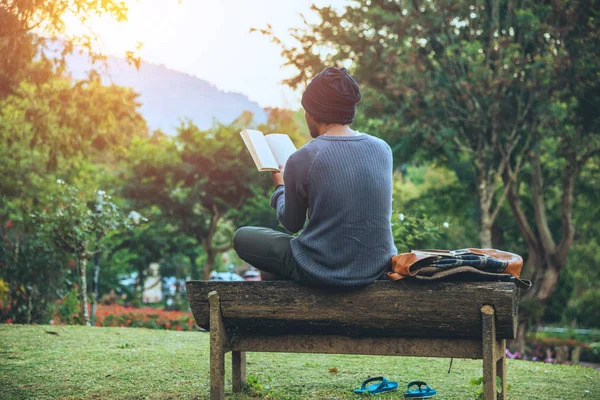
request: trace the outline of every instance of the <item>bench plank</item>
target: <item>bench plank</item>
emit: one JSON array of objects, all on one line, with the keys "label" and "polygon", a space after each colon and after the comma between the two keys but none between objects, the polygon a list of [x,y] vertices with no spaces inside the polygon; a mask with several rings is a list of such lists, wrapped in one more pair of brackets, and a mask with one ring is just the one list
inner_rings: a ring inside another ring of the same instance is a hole
[{"label": "bench plank", "polygon": [[325,335],[284,335],[275,337],[271,336],[246,336],[238,338],[232,345],[232,350],[242,349],[248,352],[272,352],[305,353],[340,354],[369,355],[400,356],[459,358],[468,358],[481,359],[483,355],[481,340],[471,339],[459,339],[455,340],[439,339],[404,338],[400,337],[353,338],[345,336]]},{"label": "bench plank", "polygon": [[288,281],[236,282],[202,281],[188,281],[186,285],[191,308],[198,325],[206,329],[210,329],[208,293],[214,290],[219,294],[224,324],[232,337],[238,334],[241,338],[247,333],[254,335],[283,335],[287,334],[324,335],[341,335],[349,337],[392,337],[469,338],[481,340],[482,330],[480,309],[485,304],[493,304],[496,318],[496,334],[498,339],[511,339],[515,337],[517,324],[518,290],[512,282],[450,282],[378,281],[366,287],[349,289],[337,288],[311,288]]}]

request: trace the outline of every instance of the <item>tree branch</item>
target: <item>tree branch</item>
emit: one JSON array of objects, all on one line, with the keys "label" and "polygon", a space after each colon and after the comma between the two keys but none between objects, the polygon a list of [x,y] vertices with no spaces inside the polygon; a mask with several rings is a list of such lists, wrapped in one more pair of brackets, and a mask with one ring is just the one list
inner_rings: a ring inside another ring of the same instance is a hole
[{"label": "tree branch", "polygon": [[230,250],[234,247],[233,246],[231,243],[229,244],[218,247],[215,247],[214,250],[217,253],[225,252]]},{"label": "tree branch", "polygon": [[532,160],[532,165],[533,169],[532,178],[532,200],[537,230],[540,236],[540,240],[546,254],[553,254],[556,250],[556,245],[553,239],[552,234],[549,228],[547,218],[545,212],[545,205],[543,193],[543,185],[541,165],[538,154],[533,151]]},{"label": "tree branch", "polygon": [[561,217],[562,237],[559,243],[557,251],[557,257],[559,265],[564,265],[568,251],[573,243],[575,231],[573,226],[572,215],[573,197],[575,181],[579,172],[577,165],[572,165],[566,168],[563,178],[563,192],[561,204]]},{"label": "tree branch", "polygon": [[[466,153],[470,154],[473,152],[471,148],[464,144],[457,136],[453,136],[453,138],[452,138],[454,142],[460,151],[466,152]],[[461,130],[463,129],[458,129]]]},{"label": "tree branch", "polygon": [[508,201],[520,231],[524,239],[530,248],[539,249],[539,243],[531,228],[521,205],[516,179],[517,173],[511,176],[508,170],[503,175],[503,179],[505,186],[509,188],[507,194]]},{"label": "tree branch", "polygon": [[213,237],[217,227],[218,221],[220,217],[220,214],[218,208],[215,203],[214,205],[213,203],[212,208],[213,214],[212,212],[209,228],[206,239],[209,246],[213,245],[212,244],[212,237]]},{"label": "tree branch", "polygon": [[490,218],[492,223],[494,222],[500,210],[502,205],[506,198],[510,187],[510,185],[505,185],[504,189],[502,193],[501,197],[497,203],[495,208],[492,213]]},{"label": "tree branch", "polygon": [[568,251],[572,245],[574,240],[575,231],[572,218],[572,212],[574,193],[574,188],[578,174],[588,160],[595,155],[600,153],[600,147],[587,152],[578,160],[572,163],[566,170],[563,179],[563,193],[561,203],[561,218],[562,236],[557,249],[557,259],[561,266],[565,264]]},{"label": "tree branch", "polygon": [[246,196],[241,196],[235,206],[235,209],[239,209],[243,204],[246,198]]}]

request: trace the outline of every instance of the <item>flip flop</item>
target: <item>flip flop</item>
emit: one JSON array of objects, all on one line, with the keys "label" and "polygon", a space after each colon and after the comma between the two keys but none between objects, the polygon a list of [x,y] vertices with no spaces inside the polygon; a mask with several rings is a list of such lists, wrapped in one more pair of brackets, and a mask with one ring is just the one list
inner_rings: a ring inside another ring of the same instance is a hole
[{"label": "flip flop", "polygon": [[[409,383],[407,387],[407,391],[404,395],[405,398],[416,399],[423,398],[427,398],[435,396],[438,392],[436,390],[429,387],[425,382],[419,381],[414,381]],[[412,390],[410,388],[417,385],[417,388]]]},{"label": "flip flop", "polygon": [[[377,394],[397,390],[398,386],[398,382],[391,382],[383,377],[376,377],[365,380],[362,384],[360,389],[355,389],[353,392],[359,394]],[[378,381],[382,381],[379,383],[367,386],[367,384],[372,382],[376,382]]]}]

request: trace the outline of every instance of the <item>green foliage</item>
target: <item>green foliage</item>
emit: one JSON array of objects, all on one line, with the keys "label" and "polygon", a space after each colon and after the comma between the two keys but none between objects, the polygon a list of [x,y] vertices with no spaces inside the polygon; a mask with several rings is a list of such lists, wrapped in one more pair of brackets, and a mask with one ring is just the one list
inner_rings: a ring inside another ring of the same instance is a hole
[{"label": "green foliage", "polygon": [[251,375],[247,377],[245,385],[244,390],[248,395],[253,396],[262,397],[268,393],[268,386],[263,385],[256,376]]},{"label": "green foliage", "polygon": [[400,253],[408,252],[412,249],[421,249],[427,247],[427,243],[435,241],[440,235],[441,228],[431,221],[426,214],[420,217],[406,216],[400,214],[394,216],[395,221],[392,222],[392,231],[395,244]]},{"label": "green foliage", "polygon": [[7,302],[8,298],[9,291],[9,287],[8,283],[1,279],[0,280],[0,309]]},{"label": "green foliage", "polygon": [[[283,56],[300,71],[287,83],[298,87],[326,65],[349,66],[364,92],[355,124],[358,129],[384,138],[391,146],[399,172],[394,178],[393,234],[399,250],[477,246],[482,213],[480,183],[488,178],[488,200],[499,207],[492,229],[494,246],[525,255],[529,248],[542,248],[538,238],[545,228],[559,239],[571,212],[564,209],[566,183],[575,182],[572,214],[576,235],[553,300],[546,306],[532,298],[521,304],[533,324],[547,322],[597,327],[599,266],[600,167],[598,163],[599,115],[598,11],[587,1],[573,1],[559,6],[527,0],[472,4],[466,1],[388,2],[359,0],[340,10],[314,7],[322,21],[294,32],[300,45],[284,50]],[[254,125],[248,112],[228,126],[218,124],[206,131],[184,121],[173,139],[158,131],[149,138],[146,123],[138,112],[138,96],[129,89],[103,85],[94,73],[85,81],[75,82],[65,74],[64,57],[78,45],[87,52],[94,41],[91,35],[65,37],[64,18],[68,2],[80,20],[103,14],[123,21],[127,5],[112,1],[92,2],[85,0],[47,2],[11,0],[0,5],[0,222],[0,281],[6,289],[0,319],[18,322],[48,322],[50,304],[73,289],[76,262],[65,255],[66,251],[86,257],[101,249],[100,291],[107,292],[133,273],[139,277],[133,293],[120,287],[119,292],[139,300],[149,264],[160,261],[162,276],[202,278],[201,272],[226,267],[219,256],[229,250],[231,234],[241,225],[279,226],[268,201],[272,188],[268,174],[258,174],[239,138],[238,130]],[[309,140],[303,113],[269,108],[267,122],[257,127],[266,132],[287,132],[298,146]],[[514,187],[536,243],[526,238],[509,205],[502,205],[501,165],[504,156],[517,179]],[[534,202],[532,156],[540,158],[545,224],[538,224]],[[151,222],[131,231],[115,231],[124,222],[117,209],[137,208]],[[94,208],[97,187],[107,188],[113,196],[101,220]],[[557,254],[545,250],[540,260],[554,260]],[[50,43],[65,52],[44,51]],[[31,35],[32,26],[38,26],[42,34]],[[71,185],[55,185],[59,177]]]},{"label": "green foliage", "polygon": [[69,281],[65,269],[67,262],[65,255],[55,250],[47,234],[36,222],[31,216],[33,211],[30,203],[16,199],[1,198],[4,207],[0,207],[0,221],[5,221],[0,227],[0,279],[8,286],[7,297],[0,307],[0,321],[9,320],[18,323],[49,323],[52,304],[61,295],[65,282]]},{"label": "green foliage", "polygon": [[576,321],[578,326],[589,328],[600,328],[600,288],[593,288],[585,291],[577,296],[569,306],[566,311],[567,318],[572,321]]},{"label": "green foliage", "polygon": [[590,349],[592,354],[596,357],[596,359],[600,360],[600,342],[596,343],[594,343],[590,345]]},{"label": "green foliage", "polygon": [[[70,34],[65,28],[65,20],[71,14],[79,21],[83,23],[92,17],[104,15],[120,22],[126,20],[128,8],[125,2],[114,0],[95,1],[91,0],[63,0],[51,1],[8,0],[0,3],[0,50],[4,56],[0,59],[0,99],[14,90],[22,80],[36,81],[48,74],[48,68],[43,69],[31,68],[31,61],[36,55],[41,56],[42,62],[50,67],[56,67],[60,70],[65,70],[65,57],[77,48],[83,49],[90,54],[90,58],[93,62],[103,59],[103,55],[94,51],[93,46],[98,41],[92,31],[87,30],[82,34]],[[128,59],[135,63],[135,55],[128,55]]]},{"label": "green foliage", "polygon": [[[468,247],[477,247],[479,243],[477,201],[468,187],[474,183],[469,175],[463,176],[447,168],[433,164],[428,163],[417,166],[408,166],[402,176],[396,176],[394,180],[394,209],[408,215],[421,215],[425,214],[441,229],[437,230],[438,235],[426,244],[430,248],[452,249]],[[462,172],[461,168],[457,167],[458,171]]]},{"label": "green foliage", "polygon": [[566,328],[563,332],[545,331],[538,331],[527,333],[527,340],[537,341],[552,340],[552,344],[566,344],[571,346],[578,345],[582,343],[587,344],[592,344],[595,342],[600,342],[600,330],[596,330],[591,332],[582,333],[572,328]]},{"label": "green foliage", "polygon": [[384,138],[391,144],[397,159],[405,161],[410,156],[433,156],[439,159],[450,159],[460,152],[473,153],[490,168],[497,168],[499,150],[507,150],[515,132],[522,148],[527,133],[524,119],[531,107],[532,91],[539,93],[548,90],[545,80],[558,57],[565,53],[551,40],[545,40],[543,35],[551,26],[537,18],[544,13],[544,6],[531,1],[517,5],[510,1],[494,3],[492,11],[483,3],[475,5],[467,1],[444,2],[440,1],[418,3],[402,1],[392,3],[363,1],[356,1],[339,12],[332,7],[312,8],[319,15],[320,22],[294,30],[299,45],[283,49],[283,54],[289,63],[298,67],[298,75],[286,82],[294,88],[307,81],[326,65],[351,65],[354,75],[363,86],[365,95],[361,104],[361,114],[357,122],[360,128]]},{"label": "green foliage", "polygon": [[[473,387],[475,391],[475,400],[484,400],[483,377],[473,378],[469,381],[469,386]],[[497,396],[499,400],[501,398],[502,388],[502,380],[500,377],[496,377],[496,384]],[[507,392],[512,388],[512,384],[507,384]]]},{"label": "green foliage", "polygon": [[478,377],[480,378],[472,378],[469,382],[470,386],[475,388],[475,399],[479,400],[483,400],[484,399],[483,394],[483,377]]},{"label": "green foliage", "polygon": [[[464,228],[448,236],[447,247],[474,245],[473,232],[480,231],[481,245],[505,248],[530,258],[523,271],[525,278],[533,278],[533,287],[526,295],[544,306],[557,284],[555,277],[567,266],[574,269],[574,297],[584,292],[578,286],[597,286],[597,227],[591,226],[599,214],[597,196],[597,157],[600,153],[599,117],[600,97],[600,63],[597,56],[600,42],[600,11],[588,0],[572,1],[564,4],[529,1],[470,2],[466,1],[380,1],[358,0],[341,9],[312,6],[319,20],[291,31],[298,43],[288,46],[274,36],[271,28],[260,30],[280,46],[287,65],[297,66],[297,74],[285,82],[292,87],[299,88],[327,65],[348,67],[361,86],[363,96],[355,124],[359,129],[381,137],[391,145],[397,163],[423,162],[446,166],[455,172],[461,184],[431,189],[427,195],[414,197],[414,203],[404,202],[412,215],[436,215],[449,204],[452,208],[443,220]],[[559,297],[569,296],[569,284],[565,281]],[[550,320],[564,319],[564,311],[548,316]],[[542,313],[540,308],[530,318],[538,321]],[[590,164],[595,165],[595,178],[588,170]],[[459,197],[448,202],[450,193]],[[586,190],[585,199],[578,195]]]},{"label": "green foliage", "polygon": [[[177,231],[194,240],[202,249],[206,256],[202,268],[202,275],[205,280],[218,261],[217,256],[231,248],[231,238],[235,230],[244,224],[275,226],[276,219],[268,204],[268,198],[272,185],[268,176],[257,173],[252,160],[239,137],[239,130],[252,125],[252,114],[244,113],[230,125],[217,124],[211,129],[203,131],[189,121],[181,123],[176,137],[170,138],[158,133],[148,140],[136,140],[130,151],[130,170],[123,194],[133,200],[139,208],[155,206],[159,212],[160,221],[175,227]],[[285,130],[294,136],[297,125],[293,113],[283,110],[270,110],[268,122],[260,128],[266,131],[280,131]]]},{"label": "green foliage", "polygon": [[65,78],[57,76],[38,86],[28,82],[22,82],[12,95],[0,100],[0,174],[5,177],[0,183],[0,206],[9,198],[30,202],[31,206],[37,206],[36,202],[43,203],[50,194],[58,177],[87,190],[98,187],[108,172],[115,169],[133,138],[146,135],[146,123],[137,111],[136,95],[130,90],[114,86],[106,87],[97,82],[77,85]]},{"label": "green foliage", "polygon": [[83,323],[80,319],[79,311],[80,307],[79,294],[77,289],[75,286],[62,297],[60,302],[55,308],[57,316],[59,316],[61,322],[70,325],[77,325]]},{"label": "green foliage", "polygon": [[[94,253],[100,251],[99,246],[101,239],[109,232],[130,226],[130,222],[121,216],[117,206],[111,202],[109,196],[102,198],[102,193],[98,192],[95,199],[89,194],[80,191],[58,179],[55,188],[56,192],[51,192],[48,201],[48,205],[41,211],[35,211],[27,216],[28,222],[36,227],[36,231],[43,237],[41,253],[71,255],[74,259],[79,279],[77,288],[81,313],[79,321],[88,324],[87,311],[87,288],[86,263]],[[32,250],[34,256],[40,253]],[[27,297],[32,297],[28,292]],[[28,316],[28,322],[32,319]]]},{"label": "green foliage", "polygon": [[130,221],[120,214],[118,207],[110,201],[110,195],[101,200],[99,193],[94,199],[91,195],[80,191],[76,188],[59,180],[57,193],[51,197],[49,209],[39,213],[35,217],[41,228],[47,231],[58,250],[74,255],[78,259],[88,259],[92,254],[91,242],[95,244],[109,232],[130,227]]},{"label": "green foliage", "polygon": [[[65,17],[71,14],[82,22],[93,16],[109,16],[118,21],[126,20],[127,5],[110,0],[99,2],[83,0],[53,2],[10,0],[0,4],[0,169],[0,238],[0,278],[9,285],[8,299],[1,307],[0,318],[21,322],[48,322],[51,304],[73,285],[72,263],[79,265],[98,249],[98,240],[116,227],[116,206],[122,199],[107,203],[103,214],[95,213],[93,193],[99,187],[114,187],[128,147],[134,138],[147,136],[147,125],[138,112],[137,95],[130,89],[103,84],[93,70],[87,80],[74,82],[66,71],[66,56],[74,51],[85,51],[93,63],[103,58],[91,48],[95,40],[92,32],[73,36],[65,31]],[[76,186],[80,193],[65,187],[58,189],[55,183],[59,177]],[[79,261],[67,260],[65,253],[75,254]],[[128,60],[135,62],[135,54],[128,54]]]}]

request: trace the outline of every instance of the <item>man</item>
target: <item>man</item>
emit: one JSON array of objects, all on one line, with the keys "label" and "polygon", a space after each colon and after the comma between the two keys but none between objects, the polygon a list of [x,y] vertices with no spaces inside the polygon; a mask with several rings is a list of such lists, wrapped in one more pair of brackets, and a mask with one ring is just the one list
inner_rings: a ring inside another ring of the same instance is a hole
[{"label": "man", "polygon": [[[272,173],[276,188],[271,198],[271,206],[276,209],[279,222],[291,233],[301,232],[297,237],[265,228],[255,227],[243,227],[236,232],[233,239],[233,247],[241,258],[263,272],[263,279],[290,279],[306,285],[363,286],[383,277],[390,267],[392,256],[397,254],[391,232],[392,172],[392,156],[390,147],[383,141],[370,135],[352,130],[349,126],[354,121],[356,104],[361,100],[359,86],[346,70],[330,67],[315,76],[303,93],[302,102],[309,131],[314,140],[301,148],[290,157],[283,173]],[[308,214],[308,222],[303,230]]]}]

